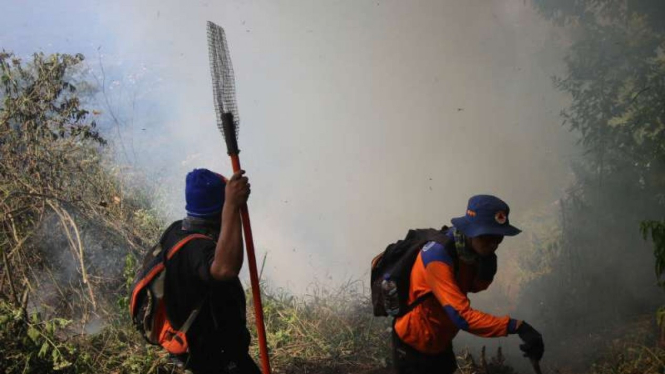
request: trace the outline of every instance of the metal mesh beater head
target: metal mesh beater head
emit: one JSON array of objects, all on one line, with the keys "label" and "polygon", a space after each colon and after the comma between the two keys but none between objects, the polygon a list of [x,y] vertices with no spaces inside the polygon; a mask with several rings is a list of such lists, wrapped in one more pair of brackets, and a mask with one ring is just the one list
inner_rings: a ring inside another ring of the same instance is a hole
[{"label": "metal mesh beater head", "polygon": [[[207,32],[209,52],[209,56],[213,88],[213,95],[217,121],[217,125],[229,146],[229,141],[237,142],[238,131],[239,127],[239,118],[235,95],[235,83],[234,74],[227,42],[223,28],[209,21],[207,21]],[[232,153],[231,148],[228,153]]]}]

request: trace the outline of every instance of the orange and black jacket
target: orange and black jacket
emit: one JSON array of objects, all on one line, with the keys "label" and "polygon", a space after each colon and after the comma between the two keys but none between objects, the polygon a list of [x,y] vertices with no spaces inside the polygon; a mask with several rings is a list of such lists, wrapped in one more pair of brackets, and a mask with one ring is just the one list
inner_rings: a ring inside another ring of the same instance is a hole
[{"label": "orange and black jacket", "polygon": [[[450,254],[455,250],[454,240],[451,236],[446,243],[429,242],[423,246],[412,269],[410,280],[409,303],[413,303],[419,297],[429,292],[435,296],[428,298],[408,313],[396,319],[394,328],[400,339],[418,351],[427,354],[437,354],[447,349],[460,329],[481,337],[500,337],[515,332],[517,321],[507,316],[497,317],[471,308],[469,300],[467,296],[468,292],[477,292],[487,289],[493,278],[479,276],[479,263],[467,263]],[[497,261],[493,254],[490,260]]]}]

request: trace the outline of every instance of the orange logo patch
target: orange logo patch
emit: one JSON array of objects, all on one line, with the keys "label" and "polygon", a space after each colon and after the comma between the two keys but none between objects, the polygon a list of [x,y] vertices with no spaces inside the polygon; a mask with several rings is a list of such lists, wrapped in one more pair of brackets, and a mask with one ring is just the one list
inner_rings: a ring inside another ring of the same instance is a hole
[{"label": "orange logo patch", "polygon": [[471,217],[475,217],[476,216],[476,212],[471,210],[467,210],[467,215]]},{"label": "orange logo patch", "polygon": [[507,219],[505,212],[501,211],[500,211],[496,213],[495,218],[496,222],[503,225],[504,224],[506,223]]}]

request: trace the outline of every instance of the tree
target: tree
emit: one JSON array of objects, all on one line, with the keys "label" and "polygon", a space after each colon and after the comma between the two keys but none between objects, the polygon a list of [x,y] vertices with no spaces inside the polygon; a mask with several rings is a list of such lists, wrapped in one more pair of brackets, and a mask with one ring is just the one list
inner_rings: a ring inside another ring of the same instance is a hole
[{"label": "tree", "polygon": [[[76,86],[87,84],[78,72],[84,56],[60,54],[49,55],[35,54],[28,64],[4,50],[0,55],[0,355],[0,365],[6,372],[70,372],[93,371],[97,362],[85,353],[91,346],[79,350],[73,342],[71,328],[81,332],[92,315],[126,317],[118,308],[118,301],[127,296],[125,273],[132,275],[131,268],[125,268],[125,259],[132,260],[155,240],[161,223],[151,212],[148,198],[140,191],[130,190],[119,182],[116,170],[106,159],[107,146],[88,110],[84,108]],[[120,360],[112,365],[133,364]],[[148,367],[134,371],[148,371]]]},{"label": "tree", "polygon": [[620,323],[628,316],[651,306],[649,295],[654,295],[653,278],[642,269],[652,266],[653,260],[640,244],[638,226],[644,219],[658,220],[665,216],[665,84],[665,28],[662,21],[665,10],[663,3],[650,0],[534,0],[535,5],[542,15],[567,29],[572,43],[565,58],[566,74],[554,78],[555,87],[570,95],[571,104],[562,111],[563,124],[578,135],[585,155],[573,165],[575,181],[561,201],[561,235],[556,245],[558,254],[549,265],[551,273],[526,285],[522,297],[527,303],[538,297],[542,302],[538,310],[539,318],[548,320],[556,327],[572,321],[575,329],[592,329],[594,325],[603,326],[613,319]]},{"label": "tree", "polygon": [[[660,286],[665,289],[665,280],[662,279],[665,274],[665,220],[661,221],[643,221],[640,226],[644,239],[648,239],[650,238],[654,246],[654,255],[656,259],[655,268],[655,274]],[[661,329],[660,345],[665,348],[665,305],[659,309],[657,316],[657,322]]]},{"label": "tree", "polygon": [[[8,52],[1,52],[0,60],[2,102],[0,108],[0,231],[4,282],[0,282],[0,295],[8,298],[16,306],[27,307],[29,290],[33,290],[32,297],[45,296],[36,285],[47,283],[55,286],[75,284],[80,286],[59,288],[59,297],[41,301],[59,310],[65,309],[71,315],[96,309],[97,305],[96,288],[114,287],[99,281],[101,273],[122,284],[122,259],[129,249],[140,250],[145,245],[140,212],[149,209],[148,199],[138,193],[127,199],[111,165],[105,162],[104,154],[106,142],[96,129],[96,124],[88,110],[82,107],[76,88],[77,71],[84,58],[80,55],[55,54],[48,56],[36,53],[30,63],[25,63]],[[34,272],[36,267],[50,276],[48,283]]]}]

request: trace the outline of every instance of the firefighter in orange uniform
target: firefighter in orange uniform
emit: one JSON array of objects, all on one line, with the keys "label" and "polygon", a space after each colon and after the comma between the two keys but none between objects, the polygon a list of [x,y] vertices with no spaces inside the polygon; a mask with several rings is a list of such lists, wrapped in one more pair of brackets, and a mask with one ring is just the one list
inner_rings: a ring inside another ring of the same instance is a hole
[{"label": "firefighter in orange uniform", "polygon": [[508,223],[509,206],[494,195],[477,195],[470,198],[465,216],[451,219],[453,226],[445,233],[448,239],[445,243],[431,242],[425,244],[421,250],[411,272],[409,298],[410,303],[430,292],[435,297],[430,297],[403,316],[396,319],[393,332],[393,352],[395,366],[398,374],[435,374],[453,373],[457,367],[452,342],[460,329],[481,337],[499,337],[517,333],[524,343],[519,346],[526,356],[533,360],[540,360],[545,352],[542,336],[528,323],[505,316],[497,317],[471,308],[467,293],[485,290],[490,285],[497,270],[497,258],[495,253],[504,237],[518,235],[521,231]]}]

